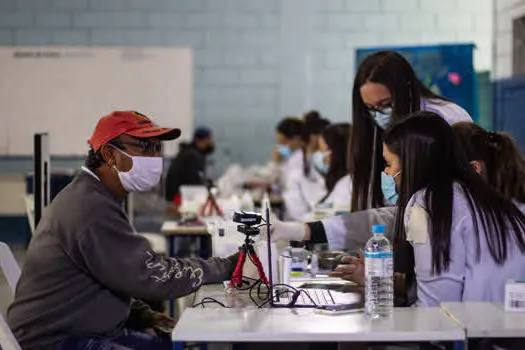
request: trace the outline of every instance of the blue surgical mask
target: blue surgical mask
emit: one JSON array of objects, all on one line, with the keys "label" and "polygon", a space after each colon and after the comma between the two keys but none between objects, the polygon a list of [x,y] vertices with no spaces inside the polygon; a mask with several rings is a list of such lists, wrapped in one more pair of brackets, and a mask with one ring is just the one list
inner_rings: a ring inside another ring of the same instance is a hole
[{"label": "blue surgical mask", "polygon": [[395,177],[396,177],[401,173],[399,172],[393,176],[389,175],[382,171],[381,176],[381,185],[383,194],[386,200],[390,203],[396,206],[399,196],[396,189]]},{"label": "blue surgical mask", "polygon": [[372,117],[378,126],[382,129],[386,129],[390,121],[392,113],[392,107],[388,107],[381,110],[383,111],[372,110],[369,112]]},{"label": "blue surgical mask", "polygon": [[325,163],[324,161],[325,157],[329,155],[330,153],[328,152],[324,153],[320,151],[315,151],[317,152],[313,153],[312,158],[313,164],[318,171],[323,174],[327,174],[330,168],[330,165]]},{"label": "blue surgical mask", "polygon": [[285,145],[278,145],[278,148],[279,152],[284,159],[288,159],[291,156],[292,152],[291,148],[289,146]]}]

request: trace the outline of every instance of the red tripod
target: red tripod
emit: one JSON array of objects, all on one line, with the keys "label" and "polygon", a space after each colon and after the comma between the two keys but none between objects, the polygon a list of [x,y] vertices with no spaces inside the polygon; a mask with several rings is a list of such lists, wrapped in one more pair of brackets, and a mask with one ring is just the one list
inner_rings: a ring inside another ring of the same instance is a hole
[{"label": "red tripod", "polygon": [[242,250],[239,255],[238,261],[229,284],[230,287],[238,287],[242,285],[243,269],[244,263],[248,254],[250,259],[256,267],[258,272],[259,277],[262,282],[268,286],[269,282],[266,276],[260,260],[257,255],[253,246],[253,242],[247,234],[244,245],[243,243]]},{"label": "red tripod", "polygon": [[[200,213],[201,217],[208,216],[212,216],[213,214],[214,209],[216,213],[216,214],[222,217],[224,214],[222,210],[219,205],[218,205],[214,195],[211,187],[208,187],[208,197],[206,201],[202,207]],[[206,211],[208,211],[207,213],[206,215]]]}]

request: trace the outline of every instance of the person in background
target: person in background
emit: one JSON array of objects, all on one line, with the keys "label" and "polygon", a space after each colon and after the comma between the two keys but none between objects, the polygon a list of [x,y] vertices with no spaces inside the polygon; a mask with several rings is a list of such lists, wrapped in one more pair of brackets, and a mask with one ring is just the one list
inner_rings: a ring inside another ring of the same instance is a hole
[{"label": "person in background", "polygon": [[453,125],[452,129],[466,153],[468,159],[477,171],[485,180],[493,188],[508,199],[516,201],[519,205],[525,209],[525,160],[520,151],[516,143],[507,133],[501,132],[488,132],[480,126],[474,123],[462,122]]},{"label": "person in background", "polygon": [[317,170],[324,175],[327,193],[320,203],[342,207],[347,207],[350,205],[352,189],[352,183],[351,176],[347,161],[347,157],[348,145],[352,136],[352,126],[347,123],[340,123],[331,125],[324,129],[319,140],[319,150],[313,156],[313,163]]},{"label": "person in background", "polygon": [[[505,285],[508,279],[525,279],[525,215],[515,203],[523,200],[523,189],[524,161],[513,141],[507,135],[499,133],[488,133],[473,124],[463,124],[452,128],[436,114],[431,112],[417,112],[413,116],[392,125],[385,134],[383,152],[386,163],[385,173],[393,179],[398,195],[396,220],[394,240],[407,240],[414,248],[414,257],[405,256],[416,278],[418,306],[438,306],[441,302],[462,301],[503,302]],[[338,275],[361,284],[364,280],[363,264],[354,258],[346,258],[347,266],[340,266],[334,276]]]},{"label": "person in background", "polygon": [[304,170],[304,155],[303,148],[304,144],[303,140],[304,128],[304,122],[302,119],[294,117],[286,117],[277,124],[276,129],[276,135],[277,145],[274,149],[271,159],[273,163],[279,165],[280,169],[280,179],[283,186],[287,182],[289,173]]},{"label": "person in background", "polygon": [[302,136],[303,144],[303,169],[294,169],[286,176],[288,177],[283,195],[286,211],[286,218],[290,220],[302,220],[308,217],[314,208],[325,195],[326,191],[324,176],[315,168],[312,159],[313,154],[319,149],[319,143],[321,132],[331,123],[326,119],[322,118],[318,111],[310,111],[303,117],[304,125]]},{"label": "person in background", "polygon": [[206,166],[207,162],[207,157],[211,155],[215,149],[215,145],[212,130],[206,127],[198,127],[194,133],[192,143],[181,143],[179,153],[172,161],[168,170],[165,183],[165,197],[168,202],[174,203],[175,207],[180,206],[180,187],[184,185],[205,185],[207,178]]},{"label": "person in background", "polygon": [[306,113],[303,118],[304,122],[303,143],[304,141],[304,176],[309,177],[311,173],[314,169],[311,158],[314,153],[319,150],[321,134],[326,127],[330,125],[330,121],[328,119],[322,118],[321,114],[315,110],[313,110]]},{"label": "person in background", "polygon": [[116,111],[100,119],[89,141],[90,148],[85,164],[78,176],[50,204],[38,226],[29,246],[25,263],[17,287],[14,301],[8,310],[7,321],[23,349],[53,349],[58,350],[95,349],[134,349],[139,350],[172,349],[171,336],[167,333],[174,322],[166,317],[159,319],[143,304],[135,306],[134,299],[163,300],[180,297],[194,292],[204,284],[221,282],[230,278],[237,260],[235,255],[227,259],[184,259],[168,258],[155,253],[146,239],[135,233],[123,209],[123,200],[131,192],[147,191],[158,184],[163,173],[162,141],[174,140],[182,134],[179,129],[160,128],[144,115],[131,111]]}]

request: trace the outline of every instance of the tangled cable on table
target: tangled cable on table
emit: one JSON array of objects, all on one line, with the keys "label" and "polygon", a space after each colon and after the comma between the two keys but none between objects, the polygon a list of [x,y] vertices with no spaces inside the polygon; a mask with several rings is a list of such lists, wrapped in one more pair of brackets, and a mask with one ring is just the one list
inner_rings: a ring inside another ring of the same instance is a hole
[{"label": "tangled cable on table", "polygon": [[[248,287],[238,286],[233,287],[239,291],[248,291],[248,295],[256,307],[261,308],[282,296],[288,294],[292,294],[290,303],[285,306],[288,307],[293,307],[296,303],[301,293],[302,294],[306,295],[310,300],[314,306],[318,306],[308,292],[303,289],[298,289],[290,285],[284,284],[277,284],[273,285],[273,288],[280,287],[288,288],[290,290],[276,291],[274,296],[270,296],[270,286],[264,283],[261,278],[255,279],[246,276],[242,276],[242,284],[247,283]],[[191,305],[194,307],[202,306],[204,308],[206,304],[217,304],[225,308],[230,308],[230,307],[215,299],[210,297],[205,297],[199,303]],[[247,256],[254,265],[256,265],[248,251]],[[266,291],[261,290],[262,286],[266,287]],[[195,302],[196,295],[193,301]],[[257,298],[260,302],[256,300]]]}]

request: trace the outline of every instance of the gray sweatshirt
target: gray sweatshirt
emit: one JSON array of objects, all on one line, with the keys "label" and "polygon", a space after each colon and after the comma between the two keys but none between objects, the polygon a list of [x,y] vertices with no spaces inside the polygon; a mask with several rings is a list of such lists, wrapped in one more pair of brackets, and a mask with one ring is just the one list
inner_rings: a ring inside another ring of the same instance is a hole
[{"label": "gray sweatshirt", "polygon": [[199,259],[182,259],[166,258],[153,252],[148,241],[134,232],[121,205],[122,200],[115,196],[94,177],[82,171],[74,181],[57,196],[45,212],[28,249],[26,261],[17,288],[14,302],[8,310],[8,322],[23,349],[51,349],[61,340],[70,334],[100,337],[111,337],[120,331],[128,318],[132,297],[156,300],[180,297],[195,291],[203,284],[220,282],[230,277],[236,261],[236,256],[225,259],[211,259],[207,261]]}]

